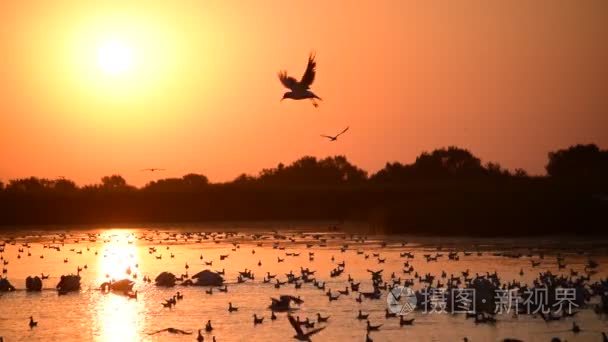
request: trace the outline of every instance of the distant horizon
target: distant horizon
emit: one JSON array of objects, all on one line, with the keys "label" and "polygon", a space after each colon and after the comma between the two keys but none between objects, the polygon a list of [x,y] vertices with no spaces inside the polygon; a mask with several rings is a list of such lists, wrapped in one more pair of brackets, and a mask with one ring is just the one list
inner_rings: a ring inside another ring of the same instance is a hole
[{"label": "distant horizon", "polygon": [[[152,182],[167,179],[181,178],[184,176],[193,174],[205,176],[208,180],[210,184],[221,184],[234,182],[239,177],[243,175],[255,177],[259,176],[264,170],[274,168],[281,164],[286,166],[307,157],[312,157],[321,160],[327,158],[344,157],[353,165],[359,167],[366,172],[368,179],[382,170],[390,163],[399,163],[403,165],[410,165],[414,164],[417,158],[423,154],[453,147],[463,148],[459,146],[449,145],[448,146],[440,147],[427,151],[422,151],[411,162],[407,162],[399,160],[390,161],[386,161],[381,168],[372,171],[362,167],[348,158],[348,156],[340,155],[314,156],[304,155],[290,161],[277,161],[274,165],[265,167],[256,172],[250,173],[241,172],[231,179],[223,180],[215,180],[210,178],[207,174],[199,172],[190,172],[186,171],[182,174],[177,175],[173,174],[167,174],[172,170],[158,167],[159,171],[149,171],[144,168],[138,170],[138,172],[145,172],[150,175],[150,179],[144,183],[132,183],[120,172],[111,173],[98,176],[97,181],[93,181],[88,183],[81,183],[67,176],[45,177],[34,175],[30,175],[21,177],[4,179],[0,177],[0,183],[7,184],[10,180],[25,179],[32,177],[40,179],[57,180],[65,179],[73,182],[80,187],[98,184],[102,177],[117,175],[122,177],[126,180],[128,185],[134,186],[138,188],[142,188]],[[476,155],[474,151],[464,149],[470,152],[475,157],[479,158],[482,166],[486,167],[489,163],[499,165],[502,169],[512,173],[518,170],[523,170],[528,177],[544,177],[548,176],[546,168],[543,174],[533,174],[522,168],[507,168],[498,161],[494,160],[485,160]],[[548,151],[546,154],[548,156],[550,152],[567,149],[576,146],[580,146],[585,144],[574,144],[568,146]],[[592,143],[588,145],[596,145],[601,151],[605,151],[602,146]],[[545,167],[548,162],[548,157],[545,163]],[[154,179],[154,175],[159,176]]]}]

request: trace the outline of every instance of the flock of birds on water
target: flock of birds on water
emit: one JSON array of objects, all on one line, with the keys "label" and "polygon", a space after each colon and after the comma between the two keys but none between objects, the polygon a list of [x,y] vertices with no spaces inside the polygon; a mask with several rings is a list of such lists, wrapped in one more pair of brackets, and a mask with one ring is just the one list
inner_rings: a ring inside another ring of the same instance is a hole
[{"label": "flock of birds on water", "polygon": [[[588,260],[583,271],[567,270],[566,258],[561,254],[546,256],[555,259],[560,270],[565,274],[553,274],[549,271],[538,272],[538,276],[530,285],[519,280],[503,281],[496,271],[473,275],[468,269],[464,269],[458,274],[448,274],[444,271],[439,274],[423,273],[412,266],[416,254],[406,250],[406,242],[394,243],[381,242],[378,254],[352,247],[356,245],[364,246],[368,238],[364,235],[340,233],[334,225],[326,234],[304,232],[283,234],[276,231],[271,234],[253,233],[218,233],[196,232],[170,233],[162,239],[159,231],[138,235],[133,234],[132,238],[162,245],[173,242],[182,241],[192,243],[214,242],[232,243],[232,252],[237,252],[248,239],[253,245],[251,252],[255,256],[255,247],[270,247],[277,251],[276,262],[281,264],[288,257],[299,257],[300,253],[286,251],[285,243],[302,243],[309,250],[307,257],[310,262],[315,260],[315,247],[328,247],[328,242],[339,242],[339,253],[355,252],[357,257],[376,261],[379,269],[367,269],[371,279],[369,292],[361,289],[361,282],[343,274],[348,269],[345,261],[338,262],[333,255],[330,262],[336,266],[326,276],[301,265],[299,271],[286,273],[284,278],[265,271],[260,283],[276,288],[278,297],[272,298],[268,306],[270,316],[254,314],[251,321],[254,326],[264,326],[267,320],[287,319],[294,331],[293,338],[302,341],[311,341],[312,337],[330,326],[332,318],[318,313],[312,318],[301,319],[297,313],[300,306],[307,298],[279,293],[281,288],[292,285],[296,290],[305,285],[323,292],[329,302],[351,300],[357,309],[353,319],[366,321],[365,330],[361,333],[367,342],[373,341],[373,332],[382,329],[383,325],[395,319],[399,327],[408,327],[415,330],[415,318],[407,318],[386,309],[385,316],[386,322],[371,322],[365,310],[365,302],[384,299],[397,285],[413,288],[417,285],[422,289],[415,291],[416,297],[420,297],[423,289],[440,288],[474,288],[479,291],[500,289],[575,288],[578,294],[576,301],[579,311],[557,313],[549,312],[531,316],[547,322],[572,319],[571,332],[578,334],[583,328],[576,321],[576,316],[583,307],[592,307],[598,315],[608,315],[608,279],[591,281],[591,277],[596,274],[599,264],[583,251],[577,251],[582,255],[587,255]],[[493,252],[477,250],[455,250],[438,246],[436,252],[419,255],[427,264],[443,260],[455,263],[468,256],[491,253],[495,256],[507,258],[530,258],[531,268],[538,268],[546,257],[543,251],[529,249],[529,253]],[[201,285],[193,280],[204,275],[211,275],[213,285],[205,286],[205,292],[210,295],[215,291],[229,292],[228,284],[223,278],[225,270],[214,271],[206,270],[191,277],[187,276],[190,265],[185,263],[186,273],[176,276],[169,272],[162,272],[154,281],[157,286],[167,287]],[[138,275],[136,269],[129,268],[125,273],[129,278],[104,282],[99,289],[105,293],[113,293],[137,300],[137,291],[131,290]],[[66,243],[96,242],[103,237],[99,234],[89,234],[85,237],[78,238],[68,234],[60,234],[53,237],[52,242],[42,246],[50,251],[61,252]],[[387,278],[381,266],[386,263],[386,257],[380,256],[383,248],[397,248],[403,265],[400,276],[393,271]],[[0,260],[3,265],[0,291],[10,292],[15,290],[7,279],[9,261],[5,251],[6,245],[17,245],[17,239],[11,238],[0,243]],[[496,313],[482,305],[475,313],[463,315],[467,319],[473,319],[476,324],[497,324]],[[211,340],[216,342],[212,321],[208,319],[204,328],[198,329],[197,341]],[[229,286],[236,286],[245,282],[255,282],[257,278],[252,270],[239,271],[236,281]],[[333,291],[327,287],[327,278],[346,278],[344,290]],[[170,309],[184,299],[184,294],[179,291],[160,304],[164,307]],[[163,333],[190,335],[194,332],[171,327],[148,333],[151,335]],[[29,242],[20,242],[16,257],[32,256]],[[62,276],[61,279],[77,279],[78,287],[74,291],[79,292],[80,273],[88,268],[78,266],[76,274]],[[162,259],[161,246],[148,246],[148,253],[158,259]],[[226,308],[227,312],[238,312],[239,307],[228,301]],[[38,322],[29,317],[29,329],[38,329]],[[422,301],[418,300],[416,310],[428,309]],[[70,252],[82,255],[83,249],[70,248]],[[602,331],[597,337],[607,342],[608,338]],[[143,276],[143,281],[149,284],[153,281],[149,276]],[[596,305],[590,304],[591,298],[601,298]],[[58,284],[58,295],[65,295],[68,291],[62,290]],[[204,260],[204,266],[213,266],[213,261]],[[230,254],[219,255],[219,260],[226,260]],[[521,341],[513,338],[504,338],[504,342]],[[48,279],[49,275],[42,274],[37,280]],[[556,342],[563,340],[556,336],[550,340]],[[520,310],[515,315],[530,314]],[[468,337],[461,337],[461,341],[469,341]],[[70,262],[66,256],[64,263]],[[87,253],[92,250],[86,246]],[[29,283],[26,289],[31,290]]]}]

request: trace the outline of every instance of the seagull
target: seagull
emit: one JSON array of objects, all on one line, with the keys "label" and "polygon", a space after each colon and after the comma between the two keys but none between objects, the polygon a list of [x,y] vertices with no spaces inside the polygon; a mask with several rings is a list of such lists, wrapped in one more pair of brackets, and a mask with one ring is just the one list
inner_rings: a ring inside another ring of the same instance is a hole
[{"label": "seagull", "polygon": [[338,134],[334,136],[327,135],[323,135],[322,133],[321,137],[323,137],[328,138],[331,142],[336,141],[339,136],[343,134],[349,130],[349,127],[346,127],[345,129]]},{"label": "seagull", "polygon": [[297,321],[293,316],[288,314],[288,318],[290,323],[296,332],[297,335],[294,336],[295,339],[302,341],[311,341],[311,336],[319,332],[325,328],[326,327],[322,327],[310,330],[305,333],[303,331],[300,325]]},{"label": "seagull", "polygon": [[144,168],[146,169],[141,169],[141,171],[147,171],[151,172],[160,171],[165,171],[165,169],[159,168]]},{"label": "seagull", "polygon": [[159,330],[154,332],[148,333],[148,335],[154,335],[163,332],[168,332],[173,334],[177,334],[188,335],[192,334],[192,332],[190,332],[174,328],[170,327],[168,328]]},{"label": "seagull", "polygon": [[282,100],[287,98],[297,100],[306,99],[310,99],[314,107],[319,107],[315,99],[323,100],[315,94],[309,89],[314,80],[316,72],[316,64],[315,57],[311,52],[308,62],[306,70],[299,83],[295,78],[288,76],[286,71],[280,71],[278,74],[279,79],[284,86],[291,91],[284,93]]}]

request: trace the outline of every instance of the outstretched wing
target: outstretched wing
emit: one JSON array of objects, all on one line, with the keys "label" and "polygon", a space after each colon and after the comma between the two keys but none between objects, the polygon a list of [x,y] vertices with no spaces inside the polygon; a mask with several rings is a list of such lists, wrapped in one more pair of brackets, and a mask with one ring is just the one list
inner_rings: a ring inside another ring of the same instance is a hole
[{"label": "outstretched wing", "polygon": [[306,70],[300,82],[302,86],[307,90],[314,81],[316,73],[316,66],[315,55],[311,53],[309,57],[309,58]]},{"label": "outstretched wing", "polygon": [[303,335],[303,332],[300,325],[293,316],[288,314],[288,316],[287,314],[290,323],[298,335]]},{"label": "outstretched wing", "polygon": [[343,134],[349,130],[349,127],[347,127],[336,136],[339,136]]},{"label": "outstretched wing", "polygon": [[291,90],[294,90],[298,83],[296,79],[292,77],[288,76],[286,71],[281,71],[277,74],[282,84],[287,88]]},{"label": "outstretched wing", "polygon": [[321,327],[319,328],[313,329],[306,332],[308,333],[304,334],[308,337],[309,337],[321,331],[327,327]]},{"label": "outstretched wing", "polygon": [[326,135],[321,135],[319,136],[324,137],[330,139],[334,139],[334,137]]},{"label": "outstretched wing", "polygon": [[153,335],[163,332],[170,330],[167,327],[166,329],[162,329],[154,332],[148,333],[148,335]]}]

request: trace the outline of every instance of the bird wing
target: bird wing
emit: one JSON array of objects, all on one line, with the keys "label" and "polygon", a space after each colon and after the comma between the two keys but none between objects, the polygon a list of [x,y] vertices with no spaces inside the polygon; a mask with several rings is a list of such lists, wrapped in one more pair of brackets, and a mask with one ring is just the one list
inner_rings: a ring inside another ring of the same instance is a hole
[{"label": "bird wing", "polygon": [[148,335],[152,335],[167,331],[169,330],[167,327],[166,329],[162,329],[154,332],[148,333]]},{"label": "bird wing", "polygon": [[300,297],[289,296],[291,300],[295,302],[297,304],[302,304],[304,301],[299,298]]},{"label": "bird wing", "polygon": [[282,84],[287,88],[291,90],[295,90],[293,89],[296,88],[298,83],[296,79],[292,77],[288,76],[286,71],[282,71],[278,73],[278,76]]},{"label": "bird wing", "polygon": [[330,139],[333,139],[334,137],[326,135],[321,135],[319,136],[323,137]]},{"label": "bird wing", "polygon": [[321,327],[319,328],[314,329],[307,331],[307,334],[306,332],[305,336],[309,337],[321,331],[327,327]]},{"label": "bird wing", "polygon": [[347,127],[336,136],[339,136],[343,134],[349,130],[349,127]]},{"label": "bird wing", "polygon": [[311,53],[309,57],[309,58],[306,70],[300,82],[301,85],[307,90],[314,81],[316,73],[316,66],[315,55]]},{"label": "bird wing", "polygon": [[288,314],[288,316],[287,314],[290,323],[298,335],[303,335],[303,332],[300,325],[293,316]]}]

